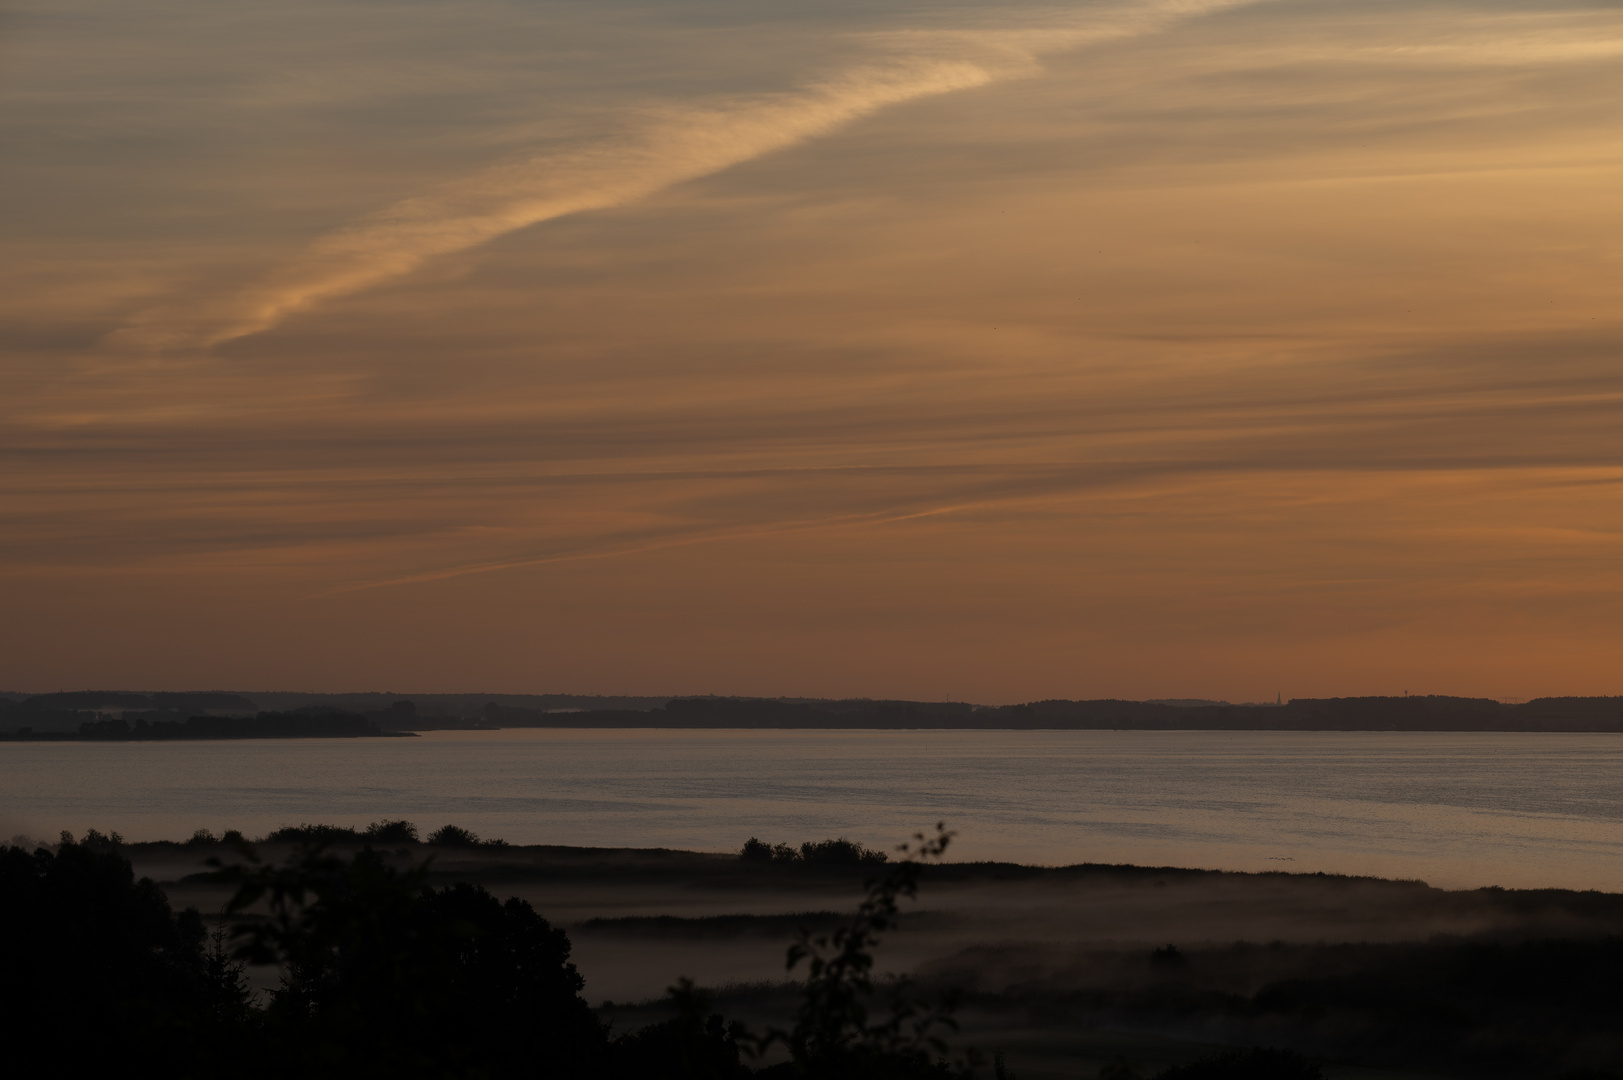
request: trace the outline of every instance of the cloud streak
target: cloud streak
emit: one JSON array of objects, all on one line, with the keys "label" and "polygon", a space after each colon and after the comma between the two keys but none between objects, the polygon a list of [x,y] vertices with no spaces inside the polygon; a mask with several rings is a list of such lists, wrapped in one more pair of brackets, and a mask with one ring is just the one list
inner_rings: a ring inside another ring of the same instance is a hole
[{"label": "cloud streak", "polygon": [[413,272],[432,259],[478,246],[505,234],[566,215],[627,204],[675,184],[700,177],[823,134],[891,104],[983,85],[997,77],[988,67],[965,61],[915,59],[888,66],[861,68],[804,90],[725,106],[662,109],[642,131],[564,154],[551,154],[493,168],[423,196],[408,199],[316,241],[302,255],[249,290],[220,303],[198,320],[167,308],[150,312],[125,331],[127,340],[150,347],[207,347],[270,329],[291,314]]},{"label": "cloud streak", "polygon": [[407,199],[315,241],[304,253],[246,290],[210,305],[151,309],[112,336],[116,343],[144,349],[205,348],[271,329],[292,314],[411,273],[433,259],[475,247],[503,235],[567,215],[625,205],[669,187],[816,138],[892,105],[973,88],[1038,71],[1041,54],[1153,31],[1179,18],[1234,4],[1230,2],[1149,4],[1118,10],[1092,26],[1010,30],[928,31],[867,35],[867,44],[889,53],[797,90],[686,106],[672,105],[647,110],[644,119],[625,133],[577,149],[493,167],[428,194]]}]

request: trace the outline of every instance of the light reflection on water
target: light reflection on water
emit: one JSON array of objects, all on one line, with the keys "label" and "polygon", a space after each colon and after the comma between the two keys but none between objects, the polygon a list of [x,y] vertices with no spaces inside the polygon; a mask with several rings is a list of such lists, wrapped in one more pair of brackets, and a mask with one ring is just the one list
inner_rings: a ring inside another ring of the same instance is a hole
[{"label": "light reflection on water", "polygon": [[496,732],[433,732],[416,739],[0,744],[0,831],[44,837],[63,829],[116,829],[130,839],[183,838],[197,828],[240,828],[252,835],[299,820],[359,824],[382,817],[408,817],[428,829],[448,821],[515,842],[730,850],[752,834],[776,843],[841,834],[885,847],[940,818],[961,832],[957,856],[1055,864],[1085,861],[1417,876],[1439,885],[1562,886],[1623,891],[1623,737],[1592,735],[1331,733],[509,730]]}]

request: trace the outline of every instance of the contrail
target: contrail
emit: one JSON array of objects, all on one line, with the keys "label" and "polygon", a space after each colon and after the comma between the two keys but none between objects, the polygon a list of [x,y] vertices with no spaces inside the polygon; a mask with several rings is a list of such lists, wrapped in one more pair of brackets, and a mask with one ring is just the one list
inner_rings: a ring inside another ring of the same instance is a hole
[{"label": "contrail", "polygon": [[829,132],[890,105],[974,87],[1038,70],[1038,55],[1086,43],[1144,33],[1180,17],[1228,5],[1208,3],[1159,4],[1128,9],[1093,27],[1005,31],[925,31],[870,35],[870,43],[888,46],[894,55],[798,90],[702,105],[654,110],[653,120],[631,134],[571,152],[555,153],[491,168],[427,194],[408,199],[315,241],[300,255],[248,289],[213,303],[148,311],[113,335],[113,341],[145,349],[204,348],[270,329],[294,312],[406,275],[434,258],[473,247],[510,232],[569,214],[624,205],[678,183],[706,175]]}]

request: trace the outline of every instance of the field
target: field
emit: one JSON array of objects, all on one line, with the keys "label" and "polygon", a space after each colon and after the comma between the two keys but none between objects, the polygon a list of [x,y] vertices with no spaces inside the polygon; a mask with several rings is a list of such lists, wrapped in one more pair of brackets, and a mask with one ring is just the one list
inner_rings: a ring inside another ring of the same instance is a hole
[{"label": "field", "polygon": [[[963,991],[961,1043],[1003,1053],[1018,1077],[1094,1077],[1103,1063],[1125,1058],[1144,1075],[1224,1046],[1287,1046],[1322,1058],[1331,1076],[1605,1075],[1623,1062],[1623,1043],[1612,1033],[1620,996],[1613,974],[1623,956],[1623,895],[1571,891],[1441,890],[1416,882],[1284,873],[1254,874],[1124,866],[1038,868],[996,863],[951,863],[929,868],[919,895],[877,954],[881,971]],[[684,975],[715,991],[718,1011],[757,1024],[782,1018],[793,1005],[784,952],[797,930],[831,931],[858,902],[874,866],[746,863],[731,855],[662,850],[404,845],[390,850],[401,865],[430,858],[435,882],[476,881],[499,897],[520,896],[569,933],[589,1001],[621,1031],[661,1017],[665,989]],[[144,844],[126,848],[138,872],[162,882],[174,904],[218,912],[229,894],[206,877],[204,858],[229,854],[209,845]],[[266,844],[260,855],[278,860],[285,845]]]}]

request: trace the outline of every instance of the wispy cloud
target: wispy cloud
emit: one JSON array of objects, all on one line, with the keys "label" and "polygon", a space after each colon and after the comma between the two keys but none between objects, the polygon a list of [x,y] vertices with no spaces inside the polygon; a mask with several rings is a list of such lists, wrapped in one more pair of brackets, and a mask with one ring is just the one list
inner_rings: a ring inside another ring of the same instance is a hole
[{"label": "wispy cloud", "polygon": [[493,167],[420,196],[406,199],[326,236],[246,290],[213,303],[161,306],[147,311],[111,337],[115,343],[150,349],[207,347],[270,329],[294,312],[407,275],[434,258],[469,249],[513,231],[571,214],[625,205],[666,188],[826,134],[886,107],[1037,72],[1041,54],[1152,31],[1176,19],[1236,3],[1222,2],[1139,4],[1096,15],[1089,24],[1005,30],[926,31],[863,35],[859,43],[868,58],[832,77],[781,93],[649,108],[618,134],[575,149]]}]

